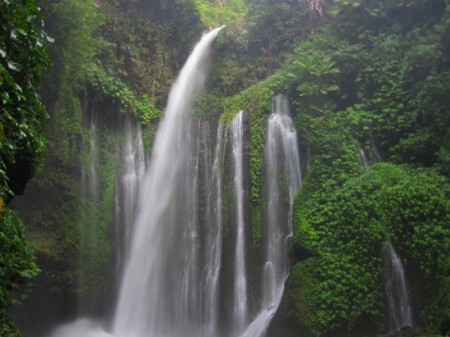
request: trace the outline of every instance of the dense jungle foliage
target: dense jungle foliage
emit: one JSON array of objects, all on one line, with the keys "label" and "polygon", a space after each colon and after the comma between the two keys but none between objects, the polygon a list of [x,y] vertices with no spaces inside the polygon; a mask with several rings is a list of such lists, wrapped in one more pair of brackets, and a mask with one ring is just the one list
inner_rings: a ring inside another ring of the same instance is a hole
[{"label": "dense jungle foliage", "polygon": [[[79,292],[89,297],[103,296],[109,269],[112,194],[118,158],[112,154],[124,115],[139,120],[145,130],[146,153],[151,151],[152,138],[173,81],[202,30],[226,23],[214,46],[214,65],[204,93],[197,97],[196,115],[226,123],[240,110],[245,110],[249,119],[249,165],[251,194],[248,208],[251,213],[254,250],[258,250],[261,234],[264,136],[272,97],[281,92],[288,96],[300,143],[304,183],[294,205],[294,235],[291,256],[292,269],[284,301],[275,320],[275,326],[288,326],[293,336],[303,330],[314,336],[376,336],[385,332],[386,304],[381,250],[384,241],[392,242],[403,260],[410,285],[416,336],[448,336],[450,327],[450,37],[450,2],[446,0],[130,0],[5,0],[0,0],[0,324],[2,337],[20,335],[7,314],[19,295],[15,289],[39,273],[30,245],[35,249],[43,272],[38,285],[42,288],[59,288],[67,297]],[[90,138],[92,116],[99,116],[101,135],[99,207],[80,198],[80,168],[91,154],[83,145]],[[96,247],[80,260],[80,230],[88,228],[93,215],[100,229],[90,234]],[[21,221],[10,208],[16,209],[27,228],[26,242]],[[39,166],[23,197],[11,198],[21,193]],[[78,269],[86,276],[81,284]]]},{"label": "dense jungle foliage", "polygon": [[6,206],[15,193],[22,193],[26,183],[33,175],[42,158],[46,143],[42,129],[42,123],[46,120],[47,116],[38,94],[41,75],[44,67],[48,66],[50,62],[44,46],[48,37],[42,30],[43,24],[39,10],[33,1],[1,1],[0,6],[0,179],[0,331],[2,336],[10,336],[20,335],[18,329],[9,321],[9,311],[12,305],[18,302],[18,295],[14,294],[15,289],[24,284],[37,275],[39,269],[36,264],[34,254],[25,240],[23,226],[17,215]]}]

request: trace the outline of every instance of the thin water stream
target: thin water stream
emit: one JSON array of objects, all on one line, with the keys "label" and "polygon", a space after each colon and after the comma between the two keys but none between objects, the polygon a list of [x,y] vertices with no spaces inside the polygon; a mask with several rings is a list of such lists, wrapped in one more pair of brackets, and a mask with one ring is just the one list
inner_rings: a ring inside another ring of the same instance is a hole
[{"label": "thin water stream", "polygon": [[383,260],[386,270],[386,291],[388,303],[389,315],[389,319],[388,332],[395,332],[406,326],[412,327],[413,325],[411,309],[404,268],[401,259],[390,242],[384,242],[382,247],[383,255]]},{"label": "thin water stream", "polygon": [[231,129],[233,141],[232,148],[234,164],[234,188],[236,207],[236,235],[235,258],[234,283],[233,327],[234,333],[237,334],[243,330],[247,324],[248,320],[247,285],[246,267],[245,262],[246,258],[245,249],[245,234],[244,211],[244,204],[243,165],[243,111],[240,111],[233,120]]}]

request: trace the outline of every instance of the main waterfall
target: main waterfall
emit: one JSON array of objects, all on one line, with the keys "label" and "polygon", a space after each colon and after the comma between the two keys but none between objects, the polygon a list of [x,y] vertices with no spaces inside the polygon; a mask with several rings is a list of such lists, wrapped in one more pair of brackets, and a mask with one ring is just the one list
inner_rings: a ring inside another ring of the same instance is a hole
[{"label": "main waterfall", "polygon": [[126,265],[113,326],[113,332],[116,337],[179,336],[198,336],[202,328],[200,313],[206,312],[211,308],[199,308],[197,301],[204,274],[197,269],[202,257],[199,245],[199,235],[195,202],[197,190],[197,170],[190,165],[199,165],[199,159],[195,153],[191,154],[192,133],[199,131],[194,129],[189,117],[192,98],[196,91],[201,88],[205,77],[205,63],[209,46],[221,28],[217,28],[204,36],[192,52],[171,90],[164,118],[161,123],[156,136],[149,168],[144,178],[137,219],[135,223],[130,255]]}]

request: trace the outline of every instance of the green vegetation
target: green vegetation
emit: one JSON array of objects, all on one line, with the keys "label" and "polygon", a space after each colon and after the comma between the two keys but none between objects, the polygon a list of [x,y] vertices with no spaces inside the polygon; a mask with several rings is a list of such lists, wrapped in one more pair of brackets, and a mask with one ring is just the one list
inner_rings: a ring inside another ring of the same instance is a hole
[{"label": "green vegetation", "polygon": [[[167,41],[186,29],[181,22],[176,26],[178,11],[162,4],[146,4],[136,2],[129,6],[126,1],[109,1],[100,7],[91,0],[62,1],[52,0],[41,2],[47,32],[55,41],[48,47],[54,66],[43,75],[43,82],[47,84],[41,92],[51,117],[45,132],[50,141],[45,158],[44,168],[30,188],[30,200],[34,216],[27,216],[27,212],[22,212],[30,229],[29,237],[32,244],[48,259],[64,266],[65,272],[56,274],[61,284],[67,284],[70,292],[102,301],[93,294],[103,294],[111,250],[109,239],[111,234],[113,192],[116,172],[120,170],[117,158],[111,155],[111,149],[115,149],[121,136],[118,124],[125,119],[121,115],[132,114],[150,129],[144,136],[147,154],[153,141],[154,125],[159,119],[171,81],[188,47],[186,40],[174,49]],[[89,149],[82,153],[83,139],[88,142],[88,125],[93,115],[98,119],[100,132],[98,164],[98,195],[95,201],[83,195],[79,182],[80,162],[88,165]],[[182,11],[186,26],[194,26],[198,23],[192,21],[193,10],[183,5]],[[144,12],[141,6],[150,6]],[[183,39],[189,39],[190,35],[186,33]]]},{"label": "green vegetation", "polygon": [[232,24],[240,21],[247,13],[247,6],[243,0],[192,0],[195,7],[203,24],[208,28],[213,28],[217,27],[222,24]]},{"label": "green vegetation", "polygon": [[[309,28],[321,26],[319,31],[305,40],[291,40],[291,52],[273,74],[226,99],[223,104],[222,120],[229,120],[241,108],[250,115],[250,171],[252,190],[254,242],[260,238],[258,208],[262,199],[260,193],[262,156],[260,130],[269,111],[270,98],[280,92],[287,93],[290,98],[303,154],[309,153],[310,166],[295,205],[296,226],[294,235],[292,284],[289,292],[290,320],[309,329],[314,336],[328,336],[383,332],[386,312],[381,247],[383,241],[390,240],[399,251],[406,265],[408,275],[413,275],[410,285],[419,325],[427,331],[445,333],[449,320],[448,254],[450,235],[448,228],[448,146],[450,131],[448,108],[450,53],[448,47],[450,5],[444,1],[414,1],[410,2],[386,1],[337,1],[330,7],[323,2],[323,19],[311,19]],[[270,13],[259,8],[260,20],[266,15],[274,20],[269,29],[289,26],[272,17],[288,13],[281,11],[282,5],[277,3],[277,9]],[[365,152],[372,167],[365,174],[358,148]],[[305,11],[301,14],[289,14],[304,19],[312,12]],[[259,38],[248,36],[247,44],[254,43]],[[285,9],[294,10],[287,2]],[[380,161],[393,164],[373,164]],[[266,61],[274,54],[267,53]],[[265,39],[271,35],[262,33]]]},{"label": "green vegetation", "polygon": [[[42,159],[46,142],[43,136],[43,122],[48,118],[37,94],[43,68],[50,63],[43,45],[47,45],[54,66],[43,73],[42,80],[44,84],[41,94],[50,118],[44,132],[49,140],[43,168],[35,180],[30,183],[28,196],[18,203],[19,213],[28,227],[27,239],[44,259],[65,269],[52,272],[59,285],[68,284],[64,292],[78,293],[100,300],[94,293],[104,294],[105,283],[97,275],[106,276],[111,251],[109,242],[115,174],[118,169],[117,159],[110,155],[110,150],[115,147],[118,136],[113,121],[118,118],[118,113],[135,115],[143,124],[155,123],[158,119],[174,74],[189,45],[184,40],[180,48],[172,48],[166,41],[176,35],[176,30],[187,31],[182,25],[176,26],[176,11],[156,8],[159,13],[141,11],[132,5],[124,14],[123,1],[110,1],[100,9],[92,0],[61,1],[51,0],[40,3],[47,35],[41,32],[41,15],[33,1],[5,1],[1,3],[0,75],[1,95],[0,134],[0,212],[8,212],[6,205],[13,193],[20,193]],[[98,200],[94,203],[88,200],[80,200],[79,167],[85,156],[80,151],[88,120],[95,109],[102,124],[102,135],[111,135],[100,141],[99,182]],[[194,26],[192,10],[183,10],[187,26]],[[145,134],[146,152],[150,150],[154,131]],[[7,322],[7,310],[1,310],[2,321]],[[89,255],[79,260],[79,250]],[[11,327],[10,335],[20,333]],[[6,325],[0,334],[7,336]],[[83,278],[77,271],[79,266],[82,270]],[[91,227],[92,231],[83,230]]]},{"label": "green vegetation", "polygon": [[[116,174],[120,169],[118,153],[111,153],[108,149],[112,148],[117,145],[122,137],[118,137],[105,127],[106,122],[99,126],[94,135],[90,129],[85,130],[86,144],[90,143],[92,137],[97,137],[98,146],[94,149],[84,146],[82,154],[87,183],[86,190],[82,192],[82,200],[79,206],[79,214],[77,219],[70,228],[72,235],[77,240],[73,243],[77,248],[78,254],[72,257],[71,265],[76,266],[76,272],[69,273],[68,276],[73,284],[77,284],[76,292],[82,298],[87,299],[87,303],[101,302],[104,295],[103,291],[108,285],[107,279],[111,250],[110,234],[114,211],[113,205]],[[95,166],[96,177],[91,176],[91,166]],[[89,190],[93,186],[94,191]]]},{"label": "green vegetation", "polygon": [[34,253],[25,240],[23,225],[15,213],[10,210],[7,205],[14,194],[22,193],[28,181],[33,175],[41,162],[46,143],[43,133],[43,125],[48,117],[38,94],[42,70],[51,63],[44,45],[50,38],[42,30],[43,23],[39,9],[33,1],[12,1],[0,2],[0,335],[7,337],[20,336],[19,330],[10,320],[9,311],[12,305],[19,302],[17,298],[24,299],[26,292],[22,287],[40,272],[35,262]]},{"label": "green vegetation", "polygon": [[136,97],[136,94],[120,79],[106,74],[101,68],[94,66],[91,67],[89,75],[89,83],[92,87],[95,90],[100,94],[102,94],[112,99],[114,103],[119,103],[121,107],[125,112],[129,112],[139,118],[143,124],[148,124],[151,119],[155,119],[161,117],[161,111],[150,104],[150,100],[148,96],[144,94],[142,97]]},{"label": "green vegetation", "polygon": [[263,174],[264,154],[265,134],[267,114],[270,110],[270,102],[275,93],[274,88],[277,76],[272,76],[271,78],[245,90],[238,95],[231,97],[224,101],[224,113],[221,118],[223,123],[229,121],[239,110],[243,110],[249,114],[250,124],[250,163],[251,195],[252,233],[252,237],[254,245],[259,245],[261,238],[261,230],[262,208],[263,198],[261,189],[263,182],[262,178]]},{"label": "green vegetation", "polygon": [[50,63],[47,53],[44,46],[47,40],[51,40],[42,30],[43,24],[39,10],[33,1],[3,1],[0,5],[0,97],[1,104],[0,109],[0,199],[5,200],[10,199],[14,193],[22,193],[26,183],[33,175],[41,160],[45,147],[45,140],[42,133],[42,128],[47,116],[38,94],[42,70]]},{"label": "green vegetation", "polygon": [[26,292],[22,290],[20,293],[16,293],[19,287],[29,286],[30,280],[37,275],[40,270],[36,264],[33,250],[28,245],[24,236],[24,228],[21,221],[13,211],[6,209],[0,215],[0,318],[0,331],[2,336],[11,337],[20,335],[17,328],[10,320],[9,315],[9,311],[12,305],[19,303],[20,300],[26,298]]},{"label": "green vegetation", "polygon": [[[149,154],[156,126],[173,80],[202,30],[226,24],[216,40],[213,68],[204,93],[197,98],[196,116],[227,124],[240,109],[246,111],[248,129],[249,214],[255,251],[262,239],[265,129],[272,97],[281,92],[288,96],[300,141],[304,176],[302,189],[295,202],[295,220],[291,278],[288,289],[287,319],[295,327],[307,328],[314,336],[373,336],[383,332],[386,312],[381,247],[383,240],[392,242],[402,257],[410,283],[417,325],[427,334],[448,334],[450,293],[449,273],[450,125],[450,2],[445,0],[314,0],[254,0],[167,0],[155,1],[133,0],[56,0],[40,1],[47,34],[42,31],[41,13],[31,0],[0,0],[0,242],[0,272],[9,277],[1,277],[1,336],[18,336],[18,330],[8,322],[8,311],[12,303],[11,291],[38,273],[31,253],[24,242],[22,225],[7,205],[14,194],[20,193],[41,162],[47,144],[43,169],[30,185],[35,197],[26,211],[18,212],[30,229],[29,242],[44,255],[62,263],[66,273],[59,275],[76,292],[89,295],[105,287],[97,275],[105,272],[111,248],[109,242],[113,190],[118,158],[110,154],[121,136],[115,123],[129,113],[146,125],[145,144]],[[102,124],[98,158],[99,194],[96,200],[79,200],[82,194],[79,185],[79,163],[88,163],[89,149],[80,154],[91,116],[96,115]],[[224,233],[230,237],[231,184],[224,178]],[[92,256],[83,255],[85,281],[77,281],[78,251]],[[48,118],[38,94],[41,77],[44,84],[41,94],[50,118],[43,137],[43,123]],[[370,168],[365,172],[359,150],[366,154]],[[42,73],[50,63],[45,44],[54,67]],[[228,177],[227,167],[223,167],[222,177]],[[92,220],[98,225],[90,231]]]},{"label": "green vegetation", "polygon": [[[295,306],[305,307],[308,314],[303,317],[315,336],[328,335],[341,330],[349,332],[354,328],[365,327],[371,322],[373,331],[380,330],[385,313],[384,294],[384,273],[381,258],[381,246],[383,241],[391,241],[404,259],[408,275],[414,275],[410,282],[417,309],[430,319],[426,323],[435,326],[446,314],[438,303],[441,292],[448,292],[448,284],[440,283],[446,278],[448,253],[446,248],[450,243],[448,226],[450,206],[449,200],[450,186],[447,180],[431,169],[416,169],[381,163],[375,165],[365,174],[347,181],[340,187],[326,193],[318,191],[305,200],[300,196],[296,201],[294,250],[298,255],[308,257],[296,263],[294,270],[294,288],[301,292],[302,303],[294,302]],[[422,289],[421,282],[428,285]]]},{"label": "green vegetation", "polygon": [[[448,253],[450,234],[448,227],[448,196],[449,186],[446,157],[449,131],[448,109],[449,103],[442,90],[448,91],[449,52],[446,46],[448,27],[448,6],[442,1],[433,1],[404,3],[384,1],[373,3],[358,1],[351,5],[343,0],[331,8],[332,20],[316,35],[296,48],[291,60],[284,68],[292,79],[288,91],[297,114],[296,121],[303,145],[309,147],[311,154],[311,166],[295,204],[294,267],[290,299],[292,307],[291,318],[309,329],[316,336],[357,334],[370,331],[383,333],[386,311],[383,283],[384,277],[381,260],[381,242],[389,239],[399,251],[406,266],[419,325],[433,332],[443,332],[448,321]],[[361,176],[362,166],[358,166],[357,144],[363,148],[372,163],[382,161],[408,165],[376,164]]]}]

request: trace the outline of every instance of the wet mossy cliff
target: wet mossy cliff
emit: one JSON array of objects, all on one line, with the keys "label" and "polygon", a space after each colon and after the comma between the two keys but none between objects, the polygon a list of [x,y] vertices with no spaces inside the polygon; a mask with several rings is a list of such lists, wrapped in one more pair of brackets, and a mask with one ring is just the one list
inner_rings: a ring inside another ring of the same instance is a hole
[{"label": "wet mossy cliff", "polygon": [[[47,310],[36,310],[43,296],[54,299],[47,306],[60,321],[75,315],[78,297],[94,299],[86,310],[99,314],[111,303],[115,285],[105,282],[115,269],[109,262],[114,254],[113,211],[113,187],[120,164],[120,141],[124,136],[125,125],[142,125],[147,156],[172,82],[204,29],[226,23],[213,46],[213,62],[205,91],[196,98],[195,113],[216,123],[229,121],[240,110],[245,110],[246,167],[249,270],[257,269],[261,259],[261,220],[263,216],[263,145],[272,96],[282,93],[288,97],[299,140],[303,183],[294,205],[294,229],[290,260],[292,266],[283,301],[268,332],[269,336],[377,336],[387,332],[388,313],[382,252],[383,241],[392,243],[402,260],[410,292],[415,336],[447,335],[449,330],[450,150],[450,4],[444,0],[353,0],[250,1],[166,0],[156,1],[142,0],[55,0],[39,2],[40,12],[46,35],[40,36],[33,27],[22,26],[18,9],[30,6],[30,1],[2,1],[0,55],[2,96],[0,123],[1,159],[1,219],[6,225],[17,221],[13,208],[25,224],[27,244],[34,249],[41,272],[23,309],[17,310],[16,319],[28,335],[46,327]],[[8,319],[13,279],[2,278],[2,323],[11,335],[15,332]],[[38,273],[29,248],[19,239],[21,248],[11,245],[12,252],[25,249],[30,265],[16,265],[16,271],[23,279],[17,285]],[[86,237],[79,234],[93,219],[100,225]],[[1,244],[1,271],[7,270],[8,252]],[[29,54],[13,52],[15,48],[43,45]],[[8,243],[15,236],[3,225],[0,232]],[[96,184],[90,191],[87,187],[93,172],[97,172]],[[90,247],[90,256],[82,256],[83,247]],[[38,324],[27,324],[32,312]],[[33,95],[41,81],[40,97]],[[34,89],[28,93],[28,75]],[[44,103],[48,119],[39,102]]]}]

